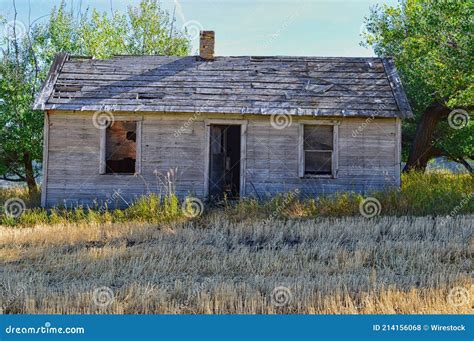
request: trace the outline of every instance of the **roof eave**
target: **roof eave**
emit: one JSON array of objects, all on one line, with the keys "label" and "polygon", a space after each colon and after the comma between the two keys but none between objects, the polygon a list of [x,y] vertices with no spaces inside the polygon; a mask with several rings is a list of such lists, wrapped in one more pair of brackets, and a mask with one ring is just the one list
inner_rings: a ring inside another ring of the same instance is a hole
[{"label": "roof eave", "polygon": [[43,108],[44,110],[59,111],[86,112],[103,112],[128,113],[132,112],[141,113],[199,113],[222,114],[258,115],[263,116],[280,115],[313,117],[336,117],[343,118],[366,117],[389,118],[397,117],[397,111],[387,111],[382,115],[382,111],[374,110],[369,110],[333,109],[309,108],[287,107],[289,108],[275,108],[271,107],[267,108],[255,107],[228,107],[224,108],[218,107],[196,107],[192,106],[186,107],[179,107],[158,105],[154,106],[141,106],[139,109],[125,106],[89,105],[85,106],[81,105],[55,104],[46,104]]},{"label": "roof eave", "polygon": [[408,99],[404,90],[399,76],[394,62],[392,58],[381,58],[384,65],[385,72],[389,81],[394,97],[400,112],[400,118],[407,119],[413,118],[414,116],[410,105]]},{"label": "roof eave", "polygon": [[56,54],[45,81],[42,88],[33,105],[33,110],[46,110],[46,104],[52,93],[53,93],[55,84],[58,78],[62,68],[64,64],[69,58],[69,53],[61,52]]}]

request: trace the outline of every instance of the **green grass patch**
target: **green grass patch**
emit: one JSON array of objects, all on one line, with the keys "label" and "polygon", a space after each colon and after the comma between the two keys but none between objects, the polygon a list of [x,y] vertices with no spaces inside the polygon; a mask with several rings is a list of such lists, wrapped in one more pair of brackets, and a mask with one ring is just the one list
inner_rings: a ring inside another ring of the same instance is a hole
[{"label": "green grass patch", "polygon": [[[418,173],[402,174],[402,186],[364,195],[353,193],[340,193],[328,196],[312,197],[302,197],[295,192],[278,195],[268,200],[260,201],[254,198],[244,199],[236,203],[226,202],[224,207],[214,208],[207,205],[201,220],[217,215],[223,215],[231,221],[248,221],[256,219],[285,219],[348,216],[361,216],[360,204],[368,197],[375,198],[378,203],[376,215],[449,216],[474,213],[474,177],[466,174],[453,174],[444,172]],[[99,224],[123,222],[141,222],[152,223],[175,222],[193,219],[193,215],[182,209],[182,202],[173,194],[162,196],[154,194],[139,198],[126,209],[110,209],[106,206],[100,209],[80,206],[72,209],[58,208],[47,210],[32,206],[37,205],[39,198],[30,198],[25,189],[0,190],[0,202],[2,206],[2,213],[0,217],[0,224],[10,226],[32,226],[44,224]],[[10,198],[19,198],[25,202],[27,208],[18,218],[4,213],[4,203]]]}]

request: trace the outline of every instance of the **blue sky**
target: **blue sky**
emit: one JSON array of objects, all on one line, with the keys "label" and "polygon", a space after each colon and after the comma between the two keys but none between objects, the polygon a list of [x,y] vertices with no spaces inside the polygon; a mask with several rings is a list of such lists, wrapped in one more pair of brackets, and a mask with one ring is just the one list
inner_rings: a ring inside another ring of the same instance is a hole
[{"label": "blue sky", "polygon": [[[384,3],[395,5],[397,0],[347,0],[343,1],[315,0],[161,0],[163,8],[172,12],[176,6],[176,25],[179,29],[186,24],[189,33],[195,38],[192,42],[194,52],[198,47],[198,36],[193,33],[202,28],[216,31],[216,55],[283,55],[306,56],[372,56],[374,51],[359,46],[361,25],[371,6]],[[60,0],[16,0],[18,19],[28,24],[29,8],[31,21],[48,15],[54,5],[60,4]],[[83,9],[95,7],[100,11],[120,10],[124,11],[128,5],[136,4],[140,1],[98,0],[67,0],[67,3],[77,9],[81,3]],[[13,0],[0,0],[0,14],[10,20],[14,17]]]}]

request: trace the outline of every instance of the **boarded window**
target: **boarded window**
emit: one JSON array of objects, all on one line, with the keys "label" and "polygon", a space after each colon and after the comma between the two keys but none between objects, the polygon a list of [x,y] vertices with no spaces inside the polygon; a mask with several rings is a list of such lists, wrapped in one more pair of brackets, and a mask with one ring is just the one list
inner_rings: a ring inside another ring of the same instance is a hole
[{"label": "boarded window", "polygon": [[135,173],[136,159],[136,144],[137,122],[129,121],[116,121],[106,129],[106,173],[120,173],[131,174]]},{"label": "boarded window", "polygon": [[304,160],[304,175],[332,175],[333,142],[333,131],[334,127],[331,125],[305,125],[304,128],[303,144]]}]

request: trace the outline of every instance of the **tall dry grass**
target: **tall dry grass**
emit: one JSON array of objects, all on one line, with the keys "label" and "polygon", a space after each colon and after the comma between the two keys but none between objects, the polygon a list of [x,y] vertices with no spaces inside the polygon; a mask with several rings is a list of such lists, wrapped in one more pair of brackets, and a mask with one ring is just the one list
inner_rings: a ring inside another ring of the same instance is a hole
[{"label": "tall dry grass", "polygon": [[[232,222],[218,215],[211,215],[207,219],[177,223],[147,224],[122,223],[112,224],[42,225],[35,228],[19,228],[0,227],[0,294],[4,313],[204,313],[373,313],[402,313],[445,314],[473,312],[472,297],[473,216],[458,216],[446,220],[441,218],[383,217],[368,219],[356,217],[307,220]],[[453,286],[471,290],[470,303],[456,306],[449,303],[448,295]],[[289,289],[292,299],[280,308],[271,303],[272,291],[280,285]],[[105,286],[112,290],[114,299],[110,305],[98,306],[94,303],[94,290]]]}]

